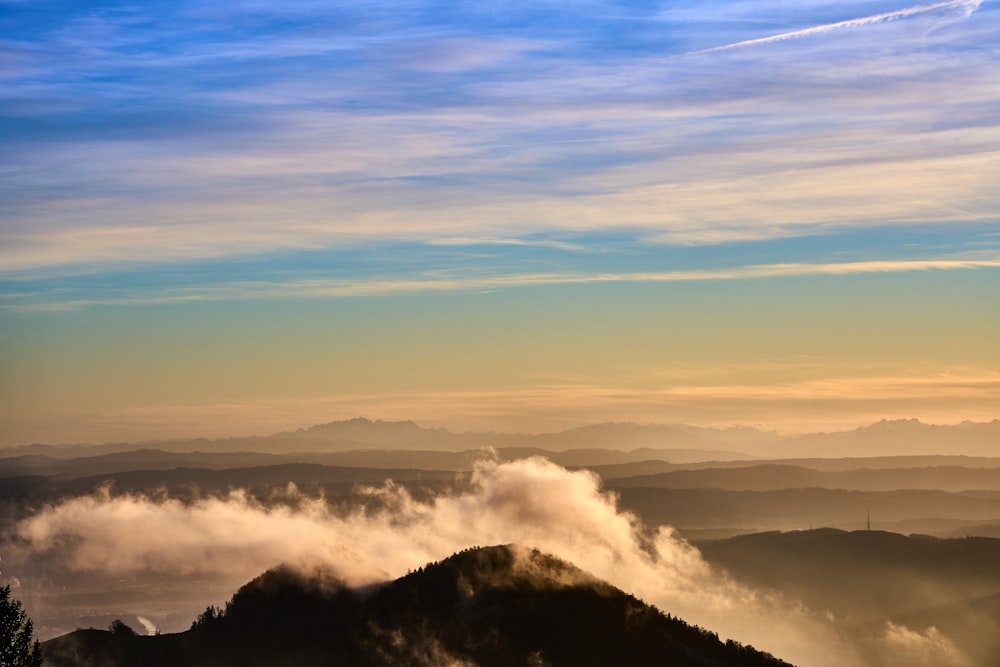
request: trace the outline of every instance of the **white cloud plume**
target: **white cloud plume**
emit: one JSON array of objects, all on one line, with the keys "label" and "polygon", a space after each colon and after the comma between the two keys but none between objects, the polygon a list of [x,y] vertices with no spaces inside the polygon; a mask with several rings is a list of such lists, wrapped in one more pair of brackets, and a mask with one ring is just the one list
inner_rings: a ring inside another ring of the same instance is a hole
[{"label": "white cloud plume", "polygon": [[136,616],[137,620],[142,624],[145,630],[147,635],[154,635],[158,632],[158,628],[151,620],[143,616]]},{"label": "white cloud plume", "polygon": [[972,664],[955,643],[935,627],[931,626],[922,632],[914,630],[904,625],[898,625],[887,620],[883,639],[889,652],[895,656],[899,664],[905,664],[914,667],[971,667]]},{"label": "white cloud plume", "polygon": [[185,504],[178,500],[104,494],[66,500],[21,523],[19,533],[29,552],[54,557],[73,570],[121,573],[157,572],[196,576],[217,574],[240,575],[246,579],[279,562],[326,565],[351,584],[362,584],[393,577],[471,545],[514,543],[529,545],[554,554],[685,619],[805,665],[834,665],[852,661],[830,629],[804,611],[755,593],[715,573],[697,550],[666,527],[644,530],[632,515],[618,510],[614,497],[601,491],[599,479],[589,472],[570,472],[541,458],[504,464],[484,463],[475,470],[470,490],[419,503],[393,484],[369,490],[385,509],[337,513],[321,499],[295,497],[294,507],[261,505],[242,492]]}]

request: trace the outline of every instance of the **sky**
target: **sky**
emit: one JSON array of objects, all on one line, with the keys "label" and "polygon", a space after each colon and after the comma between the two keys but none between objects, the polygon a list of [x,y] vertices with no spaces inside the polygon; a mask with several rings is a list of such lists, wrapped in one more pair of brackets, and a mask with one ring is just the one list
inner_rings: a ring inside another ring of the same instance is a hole
[{"label": "sky", "polygon": [[423,2],[65,2],[0,0],[0,445],[258,434],[359,416],[400,419],[458,430],[548,431],[602,421],[745,425],[791,432],[852,428],[888,417],[943,423],[1000,418],[1000,28],[1000,5],[993,1],[683,2]]}]

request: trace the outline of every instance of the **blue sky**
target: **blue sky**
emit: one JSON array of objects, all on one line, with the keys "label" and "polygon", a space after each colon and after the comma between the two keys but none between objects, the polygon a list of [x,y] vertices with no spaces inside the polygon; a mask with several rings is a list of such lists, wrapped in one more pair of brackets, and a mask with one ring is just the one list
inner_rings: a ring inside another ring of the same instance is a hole
[{"label": "blue sky", "polygon": [[[766,424],[785,429],[858,424],[877,413],[941,420],[996,417],[1000,387],[1000,37],[1000,6],[975,0],[936,2],[635,2],[429,3],[0,2],[0,356],[6,439],[130,437],[129,418],[152,433],[167,420],[187,434],[248,423],[245,414],[272,414],[255,429],[355,415],[398,416],[456,426],[551,428],[599,418]],[[163,364],[119,360],[122,331],[150,359],[173,358],[179,340],[192,365],[185,385]],[[622,332],[689,321],[702,331],[662,347]],[[772,314],[772,327],[722,320],[741,303]],[[223,320],[272,334],[233,351]],[[853,329],[851,334],[797,329],[796,312]],[[394,366],[364,377],[352,354],[394,359]],[[832,347],[839,351],[826,365],[800,362]],[[801,336],[783,355],[772,347],[791,331]],[[866,328],[873,313],[899,315],[874,331]],[[872,412],[859,412],[855,400],[872,386]],[[294,339],[300,359],[274,351]],[[538,312],[563,314],[539,330]],[[765,396],[752,406],[732,402],[743,395]],[[495,415],[481,406],[506,402],[510,408]],[[351,338],[338,325],[347,318],[358,328]],[[463,405],[451,421],[439,405]],[[669,302],[671,317],[647,318]],[[510,345],[482,347],[495,334]]]}]

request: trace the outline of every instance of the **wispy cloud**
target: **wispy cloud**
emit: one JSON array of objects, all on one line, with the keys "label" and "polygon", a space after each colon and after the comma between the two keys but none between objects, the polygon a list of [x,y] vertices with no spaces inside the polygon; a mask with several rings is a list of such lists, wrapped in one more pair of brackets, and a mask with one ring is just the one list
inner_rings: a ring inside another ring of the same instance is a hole
[{"label": "wispy cloud", "polygon": [[[783,57],[767,67],[704,76],[712,58],[673,62],[666,77],[661,56],[665,36],[679,42],[753,35],[760,23],[725,20],[713,6],[696,6],[664,23],[620,7],[560,18],[559,27],[517,19],[521,10],[551,18],[552,7],[526,8],[500,16],[463,5],[432,19],[420,2],[333,9],[313,4],[285,12],[266,4],[236,10],[193,1],[159,13],[131,7],[58,16],[7,45],[22,62],[2,91],[8,140],[0,160],[0,264],[6,272],[86,263],[203,261],[275,248],[332,246],[351,236],[440,239],[515,237],[530,230],[646,229],[679,244],[807,236],[830,224],[880,226],[903,222],[966,223],[990,219],[998,205],[995,54],[977,46],[995,41],[998,28],[985,8],[955,31],[918,45],[896,34],[877,54],[853,44],[834,60]],[[736,41],[690,53],[706,53],[913,17],[976,12],[979,0],[953,0]],[[826,8],[805,7],[797,24]],[[610,24],[605,10],[629,20]],[[764,4],[777,17],[789,13]],[[199,77],[185,74],[197,62]]]},{"label": "wispy cloud", "polygon": [[481,237],[456,237],[447,236],[445,237],[430,239],[429,244],[433,246],[459,247],[468,246],[525,246],[546,247],[570,251],[576,251],[585,249],[584,244],[551,240],[526,239],[522,238],[485,236]]},{"label": "wispy cloud", "polygon": [[812,276],[838,276],[925,271],[946,271],[1000,268],[1000,257],[978,254],[974,257],[954,259],[875,260],[871,261],[816,263],[783,263],[705,270],[605,273],[526,273],[483,275],[428,275],[397,279],[314,279],[283,282],[244,282],[124,295],[101,298],[49,301],[27,292],[9,294],[9,301],[0,305],[0,310],[31,311],[68,310],[104,305],[145,305],[171,303],[298,297],[343,298],[443,292],[470,292],[538,286],[613,283],[663,283],[742,280]]},{"label": "wispy cloud", "polygon": [[833,31],[868,26],[925,14],[936,14],[960,10],[967,16],[971,15],[985,0],[950,0],[927,5],[918,5],[898,10],[795,30],[759,38],[755,38],[695,51],[688,52],[677,57],[693,56],[768,44],[826,33]]},{"label": "wispy cloud", "polygon": [[[593,295],[630,292],[634,313],[664,312],[659,293],[677,294],[678,322],[705,305],[693,292],[738,293],[744,280],[774,298],[799,276],[824,276],[823,289],[905,283],[876,277],[933,272],[942,288],[921,311],[932,317],[957,302],[969,307],[948,326],[986,341],[998,246],[982,230],[995,228],[1000,202],[1000,97],[996,83],[1000,22],[996,2],[923,0],[832,2],[692,2],[664,11],[655,3],[588,2],[586,12],[554,2],[436,4],[419,0],[356,3],[182,0],[170,3],[64,3],[45,13],[30,3],[9,3],[0,14],[0,61],[0,304],[5,344],[18,336],[41,346],[33,358],[11,344],[0,350],[15,373],[6,384],[12,401],[34,386],[38,394],[17,404],[3,399],[11,418],[63,395],[70,406],[93,394],[87,387],[74,396],[54,362],[102,306],[119,306],[124,319],[148,312],[183,313],[198,333],[197,313],[217,308],[154,308],[160,304],[233,303],[234,311],[288,298],[297,318],[316,299],[342,299],[334,306],[387,312],[407,301],[383,296],[435,295],[425,303],[477,302],[489,316],[490,300],[465,296],[507,290],[495,303],[536,302],[559,291],[544,286],[598,286]],[[475,348],[457,310],[428,325],[427,341],[455,337]],[[100,375],[122,387],[115,404],[139,400],[122,379],[136,363],[109,356]],[[228,375],[209,360],[226,356],[205,348],[199,377]],[[665,60],[664,55],[701,52],[718,55]],[[845,296],[833,314],[855,317]],[[525,332],[529,348],[551,333]],[[292,319],[287,331],[308,329],[307,318]],[[325,359],[325,342],[302,353]],[[456,364],[441,374],[466,374],[469,363]],[[103,338],[116,341],[121,331],[107,323]],[[928,344],[922,358],[951,354]],[[982,290],[963,289],[982,275]],[[672,289],[630,289],[660,283]],[[275,354],[263,346],[254,361]]]}]

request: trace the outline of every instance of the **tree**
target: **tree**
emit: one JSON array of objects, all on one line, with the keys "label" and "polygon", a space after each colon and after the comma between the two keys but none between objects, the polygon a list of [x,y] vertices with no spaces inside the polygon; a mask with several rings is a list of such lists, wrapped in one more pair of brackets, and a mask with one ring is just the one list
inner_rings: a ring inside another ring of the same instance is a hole
[{"label": "tree", "polygon": [[31,620],[23,609],[19,601],[10,597],[10,585],[0,588],[0,665],[7,667],[41,667],[42,659],[39,642],[33,639],[33,625]]},{"label": "tree", "polygon": [[115,619],[109,626],[109,630],[113,635],[127,637],[134,637],[138,635],[132,628],[119,619]]}]

